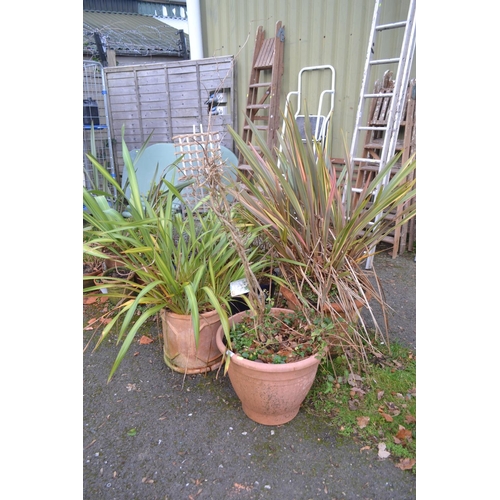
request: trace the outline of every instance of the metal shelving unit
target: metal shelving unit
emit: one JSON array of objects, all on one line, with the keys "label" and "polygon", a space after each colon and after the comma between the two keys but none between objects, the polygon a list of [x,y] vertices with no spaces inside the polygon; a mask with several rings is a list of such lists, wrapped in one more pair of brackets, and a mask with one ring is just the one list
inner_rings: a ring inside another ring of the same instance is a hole
[{"label": "metal shelving unit", "polygon": [[100,164],[106,168],[112,177],[116,178],[111,135],[109,124],[108,98],[103,66],[97,61],[83,61],[83,184],[88,189],[100,189],[116,198],[116,190],[105,181],[101,175],[97,173],[91,162],[87,157],[87,153],[93,154]]}]

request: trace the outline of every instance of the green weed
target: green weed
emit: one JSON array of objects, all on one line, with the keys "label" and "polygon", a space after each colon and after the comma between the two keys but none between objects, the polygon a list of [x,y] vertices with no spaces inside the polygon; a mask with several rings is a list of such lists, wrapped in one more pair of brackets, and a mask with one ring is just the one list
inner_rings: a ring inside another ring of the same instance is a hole
[{"label": "green weed", "polygon": [[392,344],[390,351],[382,346],[382,356],[373,359],[368,369],[362,373],[351,373],[346,354],[333,355],[331,359],[321,365],[315,382],[304,404],[305,410],[315,415],[328,419],[338,430],[340,435],[351,437],[362,446],[368,446],[376,450],[379,444],[384,443],[391,457],[399,462],[401,468],[416,470],[416,358],[412,352],[397,344]]}]

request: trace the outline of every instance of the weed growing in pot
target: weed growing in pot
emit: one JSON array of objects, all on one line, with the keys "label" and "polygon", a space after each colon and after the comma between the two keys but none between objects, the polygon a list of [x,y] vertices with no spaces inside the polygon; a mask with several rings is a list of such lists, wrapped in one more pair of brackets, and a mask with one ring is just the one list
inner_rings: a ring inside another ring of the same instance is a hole
[{"label": "weed growing in pot", "polygon": [[337,327],[331,318],[314,317],[314,319],[309,319],[300,311],[281,310],[271,316],[272,303],[267,303],[266,312],[260,322],[255,322],[255,314],[249,310],[242,319],[231,327],[231,345],[233,351],[248,360],[277,364],[294,362],[309,356],[316,355],[324,356],[328,349],[338,338]]}]

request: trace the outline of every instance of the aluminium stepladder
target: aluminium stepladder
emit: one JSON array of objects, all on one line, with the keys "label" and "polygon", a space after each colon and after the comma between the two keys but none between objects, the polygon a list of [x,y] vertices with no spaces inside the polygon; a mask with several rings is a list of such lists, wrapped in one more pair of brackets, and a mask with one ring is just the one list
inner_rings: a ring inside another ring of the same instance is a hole
[{"label": "aluminium stepladder", "polygon": [[[375,2],[362,83],[354,131],[350,151],[350,169],[359,164],[376,166],[378,171],[382,170],[394,155],[399,132],[416,43],[416,22],[415,18],[416,0],[410,0],[408,12],[406,20],[384,24],[379,24],[382,2],[377,0]],[[379,158],[364,158],[359,156],[361,132],[373,130],[373,126],[362,124],[366,117],[367,110],[372,99],[381,98],[380,94],[367,92],[370,84],[371,71],[374,66],[382,66],[395,71],[396,76],[392,93],[384,95],[391,97],[386,127],[377,127],[377,132],[383,132],[383,142]],[[404,29],[399,57],[382,57],[378,55],[378,37],[383,33],[399,29]],[[366,262],[366,268],[371,270],[375,248],[372,248]],[[389,180],[389,173],[376,190],[383,189]],[[361,192],[361,188],[352,188],[356,192]],[[347,196],[344,192],[344,202]]]},{"label": "aluminium stepladder", "polygon": [[[386,71],[382,82],[377,80],[374,87],[374,92],[382,96],[372,100],[367,124],[373,129],[367,130],[361,156],[365,159],[373,158],[380,159],[384,138],[384,129],[387,125],[388,116],[394,84],[392,77],[392,71]],[[416,151],[416,80],[412,80],[409,84],[406,95],[399,131],[399,136],[396,142],[395,153],[401,153],[401,157],[391,170],[390,179],[399,169],[401,164],[405,164]],[[399,203],[396,208],[387,216],[387,220],[393,220],[394,230],[385,236],[384,242],[392,245],[392,258],[406,251],[408,242],[408,249],[412,248],[410,240],[414,233],[414,225],[409,223],[415,219],[405,220],[404,211],[415,201],[413,197],[412,200]],[[361,164],[356,166],[355,177],[352,181],[355,188],[362,188],[371,183],[378,172],[378,167],[374,165]],[[357,202],[360,195],[355,190],[352,194],[352,202]],[[413,171],[406,180],[415,180],[415,171]]]}]

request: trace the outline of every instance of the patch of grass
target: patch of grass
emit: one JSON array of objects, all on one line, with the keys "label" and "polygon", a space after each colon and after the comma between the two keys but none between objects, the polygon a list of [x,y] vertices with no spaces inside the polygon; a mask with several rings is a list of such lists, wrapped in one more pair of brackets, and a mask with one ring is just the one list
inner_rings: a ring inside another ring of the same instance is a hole
[{"label": "patch of grass", "polygon": [[347,355],[339,353],[321,365],[314,384],[304,404],[304,410],[319,417],[330,419],[331,424],[338,428],[339,434],[351,437],[361,446],[368,446],[378,451],[381,444],[401,468],[416,470],[416,358],[414,354],[400,345],[393,343],[390,350],[382,346],[382,357],[373,358],[367,371],[362,373],[354,373],[350,371]]}]

